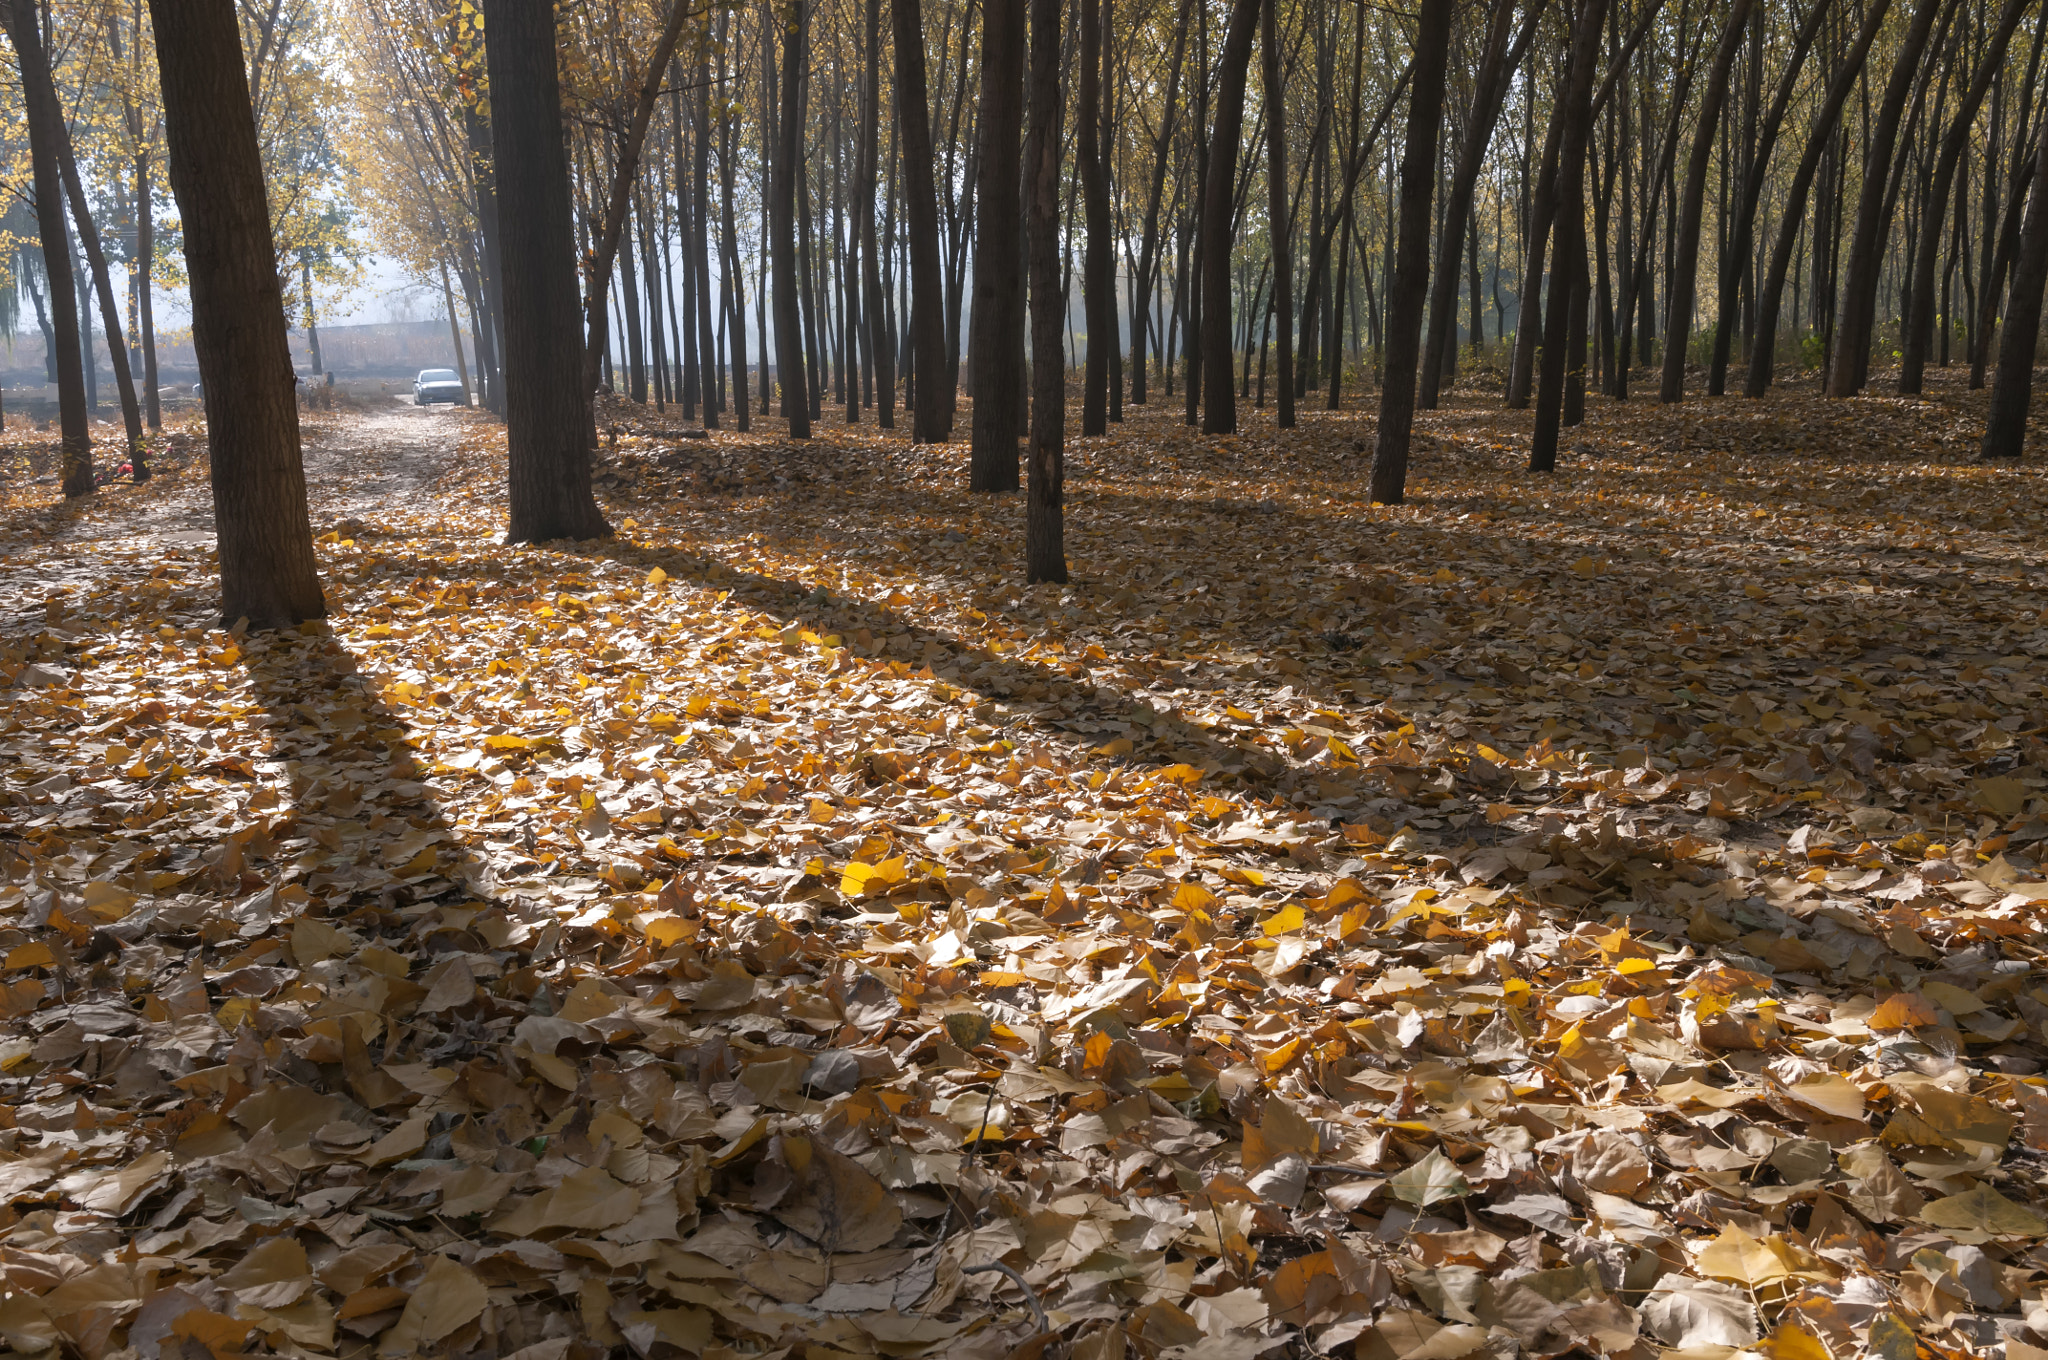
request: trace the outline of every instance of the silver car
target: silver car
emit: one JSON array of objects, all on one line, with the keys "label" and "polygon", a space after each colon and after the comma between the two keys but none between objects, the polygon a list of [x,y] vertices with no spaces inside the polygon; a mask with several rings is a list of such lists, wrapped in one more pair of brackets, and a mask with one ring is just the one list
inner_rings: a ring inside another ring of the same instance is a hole
[{"label": "silver car", "polygon": [[419,372],[413,385],[415,405],[442,403],[468,405],[466,388],[455,371],[448,369],[427,369]]}]

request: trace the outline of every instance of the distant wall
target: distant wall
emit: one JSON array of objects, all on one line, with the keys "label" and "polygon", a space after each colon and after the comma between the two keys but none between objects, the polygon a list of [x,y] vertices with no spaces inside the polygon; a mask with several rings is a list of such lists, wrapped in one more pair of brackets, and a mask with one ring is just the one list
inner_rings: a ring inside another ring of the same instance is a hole
[{"label": "distant wall", "polygon": [[[457,367],[454,348],[446,320],[354,325],[320,326],[319,335],[323,367],[340,377],[409,380],[423,367]],[[11,388],[36,387],[45,383],[44,344],[31,313],[10,346],[0,341],[0,385]],[[188,330],[158,339],[159,381],[165,386],[188,385],[197,380],[197,365]],[[289,333],[293,363],[302,372],[312,371],[306,331],[296,328]],[[110,385],[114,379],[102,341],[96,347],[100,383]],[[473,340],[464,332],[465,360],[474,363]]]}]

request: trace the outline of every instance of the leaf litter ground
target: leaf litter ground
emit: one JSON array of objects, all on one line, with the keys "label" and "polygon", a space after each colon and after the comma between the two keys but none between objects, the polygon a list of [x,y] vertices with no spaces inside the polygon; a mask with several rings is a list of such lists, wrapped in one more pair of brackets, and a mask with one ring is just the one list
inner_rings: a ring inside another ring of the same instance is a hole
[{"label": "leaf litter ground", "polygon": [[618,541],[503,549],[502,433],[478,416],[398,409],[308,417],[308,467],[332,619],[270,638],[216,629],[204,459],[70,509],[18,495],[0,530],[0,1013],[0,1338],[19,1355],[787,1355],[1367,1356],[1947,1356],[2048,1344],[2048,986],[2040,960],[2048,813],[2039,470],[1971,464],[1973,399],[1943,388],[1932,402],[1597,404],[1556,478],[1523,477],[1527,419],[1475,402],[1422,418],[1412,504],[1364,503],[1369,421],[1314,412],[1295,433],[1200,439],[1159,410],[1069,449],[1069,587],[1020,587],[1021,498],[966,495],[963,445],[915,448],[827,418],[810,444],[682,428],[609,405],[598,479]]}]

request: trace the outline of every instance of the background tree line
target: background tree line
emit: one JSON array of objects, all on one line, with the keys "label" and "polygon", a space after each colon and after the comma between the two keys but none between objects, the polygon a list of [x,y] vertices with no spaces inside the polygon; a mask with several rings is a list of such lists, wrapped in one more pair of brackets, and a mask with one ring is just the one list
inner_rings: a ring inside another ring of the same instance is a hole
[{"label": "background tree line", "polygon": [[[742,429],[769,410],[799,439],[826,417],[895,426],[899,401],[916,441],[954,438],[959,393],[973,396],[971,484],[991,492],[1029,483],[1028,575],[1063,579],[1060,508],[1068,368],[1078,369],[1080,433],[1101,433],[1130,406],[1164,402],[1212,434],[1237,429],[1240,403],[1342,407],[1347,383],[1376,390],[1375,499],[1402,499],[1412,411],[1441,403],[1462,363],[1535,416],[1530,469],[1553,468],[1560,429],[1585,419],[1587,388],[1627,400],[1647,367],[1665,403],[1816,371],[1831,397],[1883,384],[1917,393],[1930,366],[1966,365],[1970,386],[1994,385],[1983,452],[2017,457],[2024,433],[2048,255],[2048,114],[2038,96],[2048,16],[2043,0],[1435,0],[1411,8],[1348,0],[886,0],[485,0],[333,0],[341,154],[375,238],[470,317],[482,400],[509,418],[515,540],[603,531],[587,485],[596,387]],[[11,11],[29,130],[76,123],[37,74],[35,6]],[[238,23],[260,132],[269,27],[287,0],[241,0]],[[35,188],[52,311],[84,312],[50,267],[64,187]],[[121,51],[116,0],[104,0],[105,51]],[[128,51],[150,41],[130,0]],[[271,170],[270,214],[279,239],[281,178]],[[88,260],[91,210],[73,205]]]}]

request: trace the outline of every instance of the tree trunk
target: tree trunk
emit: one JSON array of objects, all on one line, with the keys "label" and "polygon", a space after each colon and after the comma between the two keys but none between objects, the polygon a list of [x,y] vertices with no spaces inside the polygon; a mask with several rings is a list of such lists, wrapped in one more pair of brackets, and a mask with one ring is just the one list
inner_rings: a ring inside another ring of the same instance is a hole
[{"label": "tree trunk", "polygon": [[[154,237],[149,158],[145,155],[136,158],[138,291],[137,296],[143,359],[144,409],[149,429],[160,432],[162,426],[152,298]],[[145,474],[144,465],[138,461],[136,468],[137,479],[142,480]]]},{"label": "tree trunk", "polygon": [[95,489],[76,289],[71,265],[58,146],[62,130],[61,110],[53,128],[50,113],[57,100],[46,63],[34,5],[27,0],[13,0],[6,5],[9,34],[17,50],[28,124],[37,220],[49,290],[50,328],[45,340],[53,359],[59,395],[62,492],[67,497],[85,496]]},{"label": "tree trunk", "polygon": [[[1418,344],[1427,300],[1432,196],[1437,175],[1437,140],[1441,123],[1453,5],[1425,3],[1420,10],[1413,60],[1408,123],[1400,168],[1400,193],[1397,250],[1392,277],[1387,280],[1388,308],[1385,363],[1370,492],[1373,502],[1397,505],[1403,501],[1416,393]],[[1332,374],[1341,368],[1341,353],[1332,345]]]},{"label": "tree trunk", "polygon": [[1163,335],[1150,333],[1148,303],[1160,270],[1160,210],[1163,198],[1172,136],[1176,122],[1178,94],[1192,0],[1181,0],[1168,66],[1160,130],[1152,145],[1152,176],[1140,238],[1138,268],[1132,284],[1131,313],[1131,358],[1130,401],[1141,405],[1147,402],[1147,347],[1163,358],[1168,357]]},{"label": "tree trunk", "polygon": [[1667,339],[1663,356],[1660,401],[1672,404],[1684,398],[1684,369],[1691,330],[1699,265],[1698,254],[1706,184],[1732,66],[1740,48],[1754,0],[1733,0],[1706,84],[1684,182],[1675,241],[1675,270],[1667,289]]},{"label": "tree trunk", "polygon": [[[1730,236],[1720,262],[1715,332],[1708,383],[1708,395],[1723,396],[1732,347],[1734,301],[1740,280],[1751,259],[1754,226],[1766,182],[1770,158],[1805,61],[1832,0],[1815,0],[1796,34],[1770,108],[1761,125],[1761,131],[1742,190]],[[1751,280],[1752,313],[1757,292],[1756,279]],[[1788,219],[1796,222],[1798,214],[1793,212]],[[1754,316],[1751,331],[1754,344]]]},{"label": "tree trunk", "polygon": [[1023,214],[1020,140],[1023,129],[1028,0],[984,0],[980,107],[977,122],[979,181],[969,354],[974,395],[969,490],[984,492],[1015,491],[1019,482],[1018,442],[1022,417],[1016,376],[1024,365]]},{"label": "tree trunk", "polygon": [[1114,305],[1108,286],[1113,274],[1109,194],[1100,135],[1104,94],[1101,77],[1104,49],[1099,0],[1079,0],[1079,74],[1076,170],[1080,184],[1086,232],[1082,278],[1084,324],[1087,335],[1082,388],[1081,436],[1106,434],[1108,395],[1108,354],[1114,346]]},{"label": "tree trunk", "polygon": [[910,251],[911,293],[911,341],[916,379],[912,410],[913,443],[942,443],[950,438],[955,408],[955,388],[945,380],[951,368],[946,350],[946,331],[932,138],[919,0],[891,0],[891,8],[901,141],[903,192]]},{"label": "tree trunk", "polygon": [[1866,138],[1863,178],[1850,251],[1840,286],[1839,315],[1830,356],[1826,394],[1837,399],[1852,396],[1861,390],[1867,373],[1868,353],[1874,324],[1877,288],[1889,218],[1886,202],[1890,167],[1899,127],[1931,29],[1944,0],[1921,0],[1898,47],[1894,67],[1876,118]]},{"label": "tree trunk", "polygon": [[1563,408],[1573,291],[1583,270],[1584,165],[1591,120],[1591,95],[1607,0],[1585,0],[1576,19],[1565,96],[1555,116],[1564,120],[1556,174],[1556,221],[1561,226],[1551,269],[1529,471],[1554,471],[1559,425]]},{"label": "tree trunk", "polygon": [[[1270,112],[1267,119],[1268,159],[1268,216],[1274,275],[1274,289],[1269,318],[1275,314],[1282,320],[1278,328],[1276,362],[1278,428],[1287,429],[1296,425],[1293,382],[1293,349],[1290,323],[1293,313],[1292,279],[1293,275],[1292,223],[1289,211],[1285,101],[1278,42],[1277,0],[1264,0],[1261,10],[1261,56],[1263,97]],[[1262,344],[1261,401],[1263,405],[1264,376]]]},{"label": "tree trunk", "polygon": [[866,0],[864,36],[865,76],[861,186],[855,200],[862,250],[865,337],[873,366],[878,427],[888,430],[894,428],[894,355],[874,210],[879,148],[880,108],[879,64],[880,44],[880,0]]},{"label": "tree trunk", "polygon": [[[1434,277],[1432,281],[1427,338],[1423,352],[1418,403],[1423,410],[1437,409],[1442,380],[1453,359],[1458,275],[1457,256],[1464,245],[1478,178],[1505,98],[1509,73],[1519,64],[1523,49],[1509,53],[1516,4],[1511,0],[1493,0],[1485,47],[1474,82],[1472,99],[1439,230]],[[1542,6],[1538,0],[1525,22],[1524,41],[1533,39]],[[1477,309],[1477,286],[1473,288],[1474,315]]]},{"label": "tree trunk", "polygon": [[[1843,56],[1828,88],[1802,158],[1787,189],[1779,231],[1766,276],[1757,289],[1757,314],[1745,395],[1759,400],[1770,386],[1773,373],[1777,321],[1781,308],[1785,280],[1798,244],[1807,195],[1833,138],[1838,119],[1890,7],[1891,0],[1872,0],[1851,50]],[[1825,232],[1817,227],[1814,240],[1816,284],[1821,271],[1819,257]]]},{"label": "tree trunk", "polygon": [[2038,136],[2033,189],[2029,199],[2006,302],[2004,328],[1981,453],[1985,459],[2018,460],[2023,450],[2044,298],[2044,286],[2048,286],[2048,117],[2043,118]]},{"label": "tree trunk", "polygon": [[789,437],[802,440],[810,436],[810,410],[801,311],[799,262],[796,241],[797,189],[802,172],[803,118],[801,71],[807,58],[807,0],[787,0],[789,7],[783,25],[776,154],[769,185],[769,202],[776,367],[781,412],[787,420]]},{"label": "tree trunk", "polygon": [[[171,184],[180,210],[193,316],[193,341],[203,387],[222,590],[222,624],[245,620],[256,629],[288,626],[326,615],[309,522],[288,336],[234,0],[151,0]],[[16,0],[15,15],[29,8]]]},{"label": "tree trunk", "polygon": [[492,90],[503,286],[503,336],[510,509],[507,543],[605,537],[611,532],[592,495],[593,382],[565,338],[578,332],[577,276],[568,161],[563,136],[553,11],[521,0],[485,0],[488,72]]},{"label": "tree trunk", "polygon": [[1968,145],[1981,103],[2004,59],[2008,43],[2031,0],[2005,0],[1999,19],[1941,145],[1933,171],[1928,198],[1929,210],[1922,225],[1923,246],[1915,260],[1909,302],[1902,320],[1902,363],[1898,386],[1901,394],[1917,394],[1921,391],[1935,301],[1936,250],[1955,172]]},{"label": "tree trunk", "polygon": [[1028,583],[1067,581],[1063,530],[1063,428],[1065,408],[1064,314],[1066,309],[1059,278],[1059,198],[1062,97],[1059,78],[1061,0],[1029,0],[1030,50],[1029,127],[1023,163],[1028,176],[1026,244],[1029,254],[1032,349],[1032,403],[1027,497],[1026,574]]},{"label": "tree trunk", "polygon": [[[671,0],[671,10],[644,74],[627,125],[620,138],[618,163],[614,170],[607,201],[591,249],[590,271],[586,280],[584,378],[587,388],[595,390],[606,338],[605,301],[628,212],[646,134],[658,96],[690,8],[683,0]],[[502,112],[494,102],[494,115],[502,122]],[[644,371],[639,399],[644,402]],[[501,153],[497,163],[502,168],[507,160]],[[626,287],[629,293],[632,286],[629,272]]]},{"label": "tree trunk", "polygon": [[1542,327],[1542,286],[1551,225],[1557,209],[1556,171],[1565,129],[1556,112],[1548,121],[1543,151],[1530,197],[1529,224],[1525,239],[1523,275],[1519,285],[1520,296],[1514,348],[1511,355],[1506,405],[1510,409],[1526,409],[1534,384],[1534,370]]},{"label": "tree trunk", "polygon": [[[448,268],[445,262],[439,265],[451,340],[459,376],[463,389],[463,406],[469,405],[471,388],[468,364],[464,354],[459,325]],[[312,351],[314,372],[312,381],[316,383],[320,380],[320,365],[317,334],[312,313],[310,281],[310,271],[306,270],[305,282],[307,294],[309,347]]]},{"label": "tree trunk", "polygon": [[1235,391],[1230,378],[1232,311],[1230,272],[1236,161],[1241,138],[1247,69],[1256,37],[1260,0],[1233,0],[1216,76],[1216,109],[1205,176],[1201,231],[1201,350],[1205,371],[1202,431],[1212,434],[1236,432]]}]

